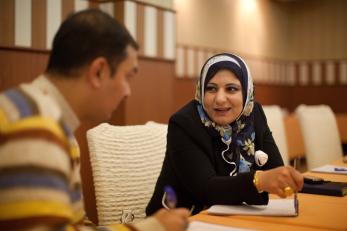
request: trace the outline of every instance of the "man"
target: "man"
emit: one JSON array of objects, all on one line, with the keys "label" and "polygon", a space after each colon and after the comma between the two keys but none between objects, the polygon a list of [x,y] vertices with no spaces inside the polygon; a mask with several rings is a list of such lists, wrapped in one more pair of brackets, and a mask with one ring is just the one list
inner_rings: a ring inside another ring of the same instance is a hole
[{"label": "man", "polygon": [[[92,230],[98,228],[84,226],[84,214],[79,168],[79,149],[73,133],[81,122],[92,121],[101,122],[108,119],[121,101],[131,93],[128,80],[136,75],[138,62],[137,54],[138,46],[126,29],[105,13],[94,9],[90,9],[73,14],[63,22],[54,38],[53,45],[46,72],[29,84],[23,84],[16,88],[5,91],[0,96],[0,230]],[[184,209],[174,209],[172,210],[161,210],[152,217],[133,225],[117,225],[99,228],[105,230],[184,230],[187,224],[188,211]]]}]

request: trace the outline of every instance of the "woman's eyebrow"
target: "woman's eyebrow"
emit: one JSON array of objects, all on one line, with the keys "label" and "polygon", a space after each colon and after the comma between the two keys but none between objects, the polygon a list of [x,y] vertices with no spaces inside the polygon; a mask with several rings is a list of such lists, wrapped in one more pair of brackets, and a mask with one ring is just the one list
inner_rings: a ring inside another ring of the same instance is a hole
[{"label": "woman's eyebrow", "polygon": [[236,83],[228,83],[224,85],[228,86],[242,86],[240,84]]}]

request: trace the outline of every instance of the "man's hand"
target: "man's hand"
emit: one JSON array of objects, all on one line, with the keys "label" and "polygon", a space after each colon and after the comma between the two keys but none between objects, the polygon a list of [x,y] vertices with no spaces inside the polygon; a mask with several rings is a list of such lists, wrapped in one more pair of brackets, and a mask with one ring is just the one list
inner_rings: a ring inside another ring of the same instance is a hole
[{"label": "man's hand", "polygon": [[164,227],[166,231],[182,231],[187,229],[188,225],[188,218],[190,214],[190,212],[186,209],[182,208],[179,208],[175,209],[171,209],[169,210],[165,209],[161,209],[153,215]]}]

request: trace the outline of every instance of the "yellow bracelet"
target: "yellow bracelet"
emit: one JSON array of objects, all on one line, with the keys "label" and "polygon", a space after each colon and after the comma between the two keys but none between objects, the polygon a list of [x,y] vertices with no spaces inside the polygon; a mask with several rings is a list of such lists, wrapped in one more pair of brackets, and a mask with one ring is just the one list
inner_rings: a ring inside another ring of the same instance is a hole
[{"label": "yellow bracelet", "polygon": [[256,171],[254,175],[253,182],[254,185],[258,192],[258,193],[262,193],[263,191],[264,190],[260,190],[259,187],[259,180],[258,175],[259,171]]}]

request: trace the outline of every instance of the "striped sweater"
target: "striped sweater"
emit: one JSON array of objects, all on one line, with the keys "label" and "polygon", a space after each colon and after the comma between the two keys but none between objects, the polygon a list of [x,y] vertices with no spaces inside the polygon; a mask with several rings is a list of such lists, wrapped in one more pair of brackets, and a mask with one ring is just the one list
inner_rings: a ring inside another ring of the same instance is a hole
[{"label": "striped sweater", "polygon": [[44,76],[40,76],[30,84],[23,84],[16,88],[8,90],[0,94],[0,230],[26,229],[33,230],[163,230],[157,219],[151,218],[133,226],[119,224],[108,227],[97,227],[86,224],[81,188],[79,148],[73,133],[79,124],[78,119],[58,90]]}]

